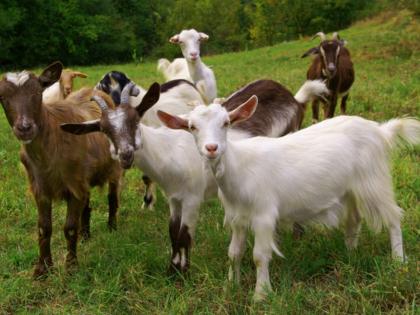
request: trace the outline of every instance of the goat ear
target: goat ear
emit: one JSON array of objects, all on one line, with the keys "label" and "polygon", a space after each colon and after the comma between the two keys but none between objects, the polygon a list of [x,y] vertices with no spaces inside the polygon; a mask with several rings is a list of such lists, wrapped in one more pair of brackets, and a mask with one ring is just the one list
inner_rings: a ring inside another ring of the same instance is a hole
[{"label": "goat ear", "polygon": [[200,40],[201,41],[207,41],[209,38],[210,37],[206,34],[202,32],[199,32]]},{"label": "goat ear", "polygon": [[169,40],[170,43],[174,44],[178,44],[179,42],[179,34],[172,36]]},{"label": "goat ear", "polygon": [[76,71],[74,72],[73,72],[72,76],[74,77],[87,78],[88,76],[88,75],[81,72]]},{"label": "goat ear", "polygon": [[188,130],[188,121],[180,117],[172,115],[158,109],[157,114],[159,119],[163,122],[166,127],[173,129],[181,129]]},{"label": "goat ear", "polygon": [[100,120],[98,119],[96,120],[89,121],[82,123],[65,123],[60,125],[60,127],[63,131],[77,135],[88,134],[86,133],[96,132],[101,130],[100,125]]},{"label": "goat ear", "polygon": [[319,54],[319,49],[318,47],[314,47],[310,49],[304,53],[301,57],[302,58],[304,58],[310,55],[314,55]]},{"label": "goat ear", "polygon": [[339,42],[340,46],[342,46],[342,47],[347,45],[348,42],[345,40],[341,40],[341,39],[337,42]]},{"label": "goat ear", "polygon": [[237,108],[229,112],[229,117],[231,125],[232,124],[238,123],[242,121],[244,121],[250,118],[254,113],[257,107],[258,103],[258,99],[256,95],[252,95],[246,102],[242,104]]},{"label": "goat ear", "polygon": [[63,69],[63,65],[60,61],[56,61],[43,70],[41,74],[38,79],[44,89],[48,87],[56,82],[60,79],[61,73]]},{"label": "goat ear", "polygon": [[141,118],[147,110],[151,108],[154,104],[158,102],[160,95],[160,86],[159,84],[155,82],[149,88],[147,92],[143,98],[141,102],[136,108],[137,112]]}]

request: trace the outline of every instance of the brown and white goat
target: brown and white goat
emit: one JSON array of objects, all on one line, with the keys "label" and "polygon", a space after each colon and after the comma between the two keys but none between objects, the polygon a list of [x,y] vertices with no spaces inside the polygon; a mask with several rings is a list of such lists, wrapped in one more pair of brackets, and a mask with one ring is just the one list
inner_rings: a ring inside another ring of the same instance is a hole
[{"label": "brown and white goat", "polygon": [[73,82],[76,77],[87,78],[87,75],[83,73],[78,71],[74,71],[70,69],[64,69],[61,73],[60,80],[49,87],[43,91],[43,104],[51,104],[58,101],[66,98],[73,90]]},{"label": "brown and white goat", "polygon": [[[62,63],[56,62],[45,69],[39,77],[29,72],[7,73],[0,83],[0,99],[8,121],[16,137],[22,143],[20,158],[26,169],[32,193],[35,199],[38,210],[38,234],[40,255],[34,271],[34,277],[44,276],[53,264],[50,247],[50,242],[52,231],[52,200],[63,200],[67,201],[67,213],[64,231],[67,243],[66,269],[77,265],[77,245],[79,230],[84,238],[89,237],[90,217],[89,197],[90,187],[103,185],[109,182],[109,219],[108,224],[111,229],[116,228],[116,216],[119,200],[119,187],[122,170],[118,162],[112,159],[109,150],[109,142],[103,134],[97,133],[79,137],[63,132],[60,128],[60,124],[66,122],[81,122],[101,117],[101,110],[95,102],[89,100],[78,102],[80,98],[76,95],[50,105],[42,104],[42,91],[58,80],[62,70]],[[105,93],[97,92],[104,98],[112,105],[112,101]]]},{"label": "brown and white goat", "polygon": [[316,122],[319,120],[319,100],[324,104],[324,118],[333,118],[338,97],[341,97],[341,114],[345,114],[346,110],[346,103],[349,95],[349,91],[354,81],[355,76],[349,50],[344,47],[345,41],[341,40],[336,32],[333,35],[331,40],[328,40],[326,36],[323,32],[319,32],[314,37],[320,36],[321,42],[319,46],[310,49],[302,55],[302,59],[310,55],[315,55],[311,65],[307,72],[307,80],[315,80],[319,79],[325,81],[329,91],[329,95],[326,99],[324,98],[315,99],[312,104],[312,113],[313,121]]}]

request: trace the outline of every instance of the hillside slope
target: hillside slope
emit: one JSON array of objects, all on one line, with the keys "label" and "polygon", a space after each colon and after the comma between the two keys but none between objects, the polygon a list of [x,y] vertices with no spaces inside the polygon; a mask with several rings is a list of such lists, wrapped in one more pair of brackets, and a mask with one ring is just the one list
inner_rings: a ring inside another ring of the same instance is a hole
[{"label": "hillside slope", "polygon": [[[169,261],[169,238],[167,230],[168,208],[166,201],[160,193],[155,211],[140,210],[143,189],[138,170],[130,170],[125,177],[117,232],[109,233],[106,226],[107,210],[105,191],[94,191],[92,201],[92,239],[79,245],[79,270],[71,277],[64,273],[65,240],[62,231],[66,206],[58,203],[53,212],[53,230],[52,247],[56,270],[46,281],[33,281],[31,277],[33,264],[37,256],[36,207],[27,187],[27,181],[18,158],[19,144],[15,139],[2,110],[0,113],[0,314],[30,313],[37,314],[241,314],[249,313],[266,314],[418,314],[420,243],[420,148],[403,148],[392,156],[394,181],[398,203],[404,209],[403,232],[406,250],[409,260],[404,266],[391,261],[388,236],[385,231],[376,235],[363,228],[358,249],[353,252],[346,251],[342,233],[334,230],[328,231],[314,227],[308,229],[300,241],[293,240],[290,231],[279,231],[280,246],[287,259],[275,257],[270,267],[274,292],[266,302],[254,305],[251,300],[255,278],[251,248],[253,243],[250,237],[242,268],[243,277],[240,289],[227,286],[227,250],[230,235],[223,227],[223,210],[218,201],[214,200],[203,205],[192,257],[193,264],[189,276],[183,281],[175,281],[166,276],[166,268]],[[339,32],[348,43],[356,69],[356,81],[350,94],[348,112],[379,121],[405,115],[420,117],[420,23],[407,11],[395,13],[387,13]],[[279,81],[294,92],[305,81],[309,60],[300,58],[301,54],[319,42],[304,38],[300,40],[251,51],[204,57],[204,61],[213,67],[217,78],[220,95],[226,95],[248,82],[261,78],[269,78]],[[156,80],[162,81],[155,71],[156,62],[142,64],[113,65],[79,68],[90,77],[76,84],[94,85],[105,72],[115,69],[126,72],[133,80],[146,87]],[[311,120],[307,112],[306,124]]]}]

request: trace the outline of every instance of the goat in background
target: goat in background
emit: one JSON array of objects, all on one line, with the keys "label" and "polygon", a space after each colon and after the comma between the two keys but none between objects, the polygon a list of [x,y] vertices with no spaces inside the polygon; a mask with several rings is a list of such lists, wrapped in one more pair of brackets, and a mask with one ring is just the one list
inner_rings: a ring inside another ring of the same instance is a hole
[{"label": "goat in background", "polygon": [[326,99],[322,98],[315,99],[312,104],[312,117],[315,124],[319,119],[319,102],[321,101],[324,105],[324,118],[333,118],[338,98],[341,97],[341,114],[346,114],[346,104],[349,94],[350,89],[354,81],[355,76],[349,50],[344,47],[346,42],[340,39],[338,33],[333,33],[332,39],[328,40],[326,36],[323,32],[318,32],[313,38],[318,36],[322,39],[319,46],[310,49],[302,55],[302,59],[310,55],[315,55],[311,65],[307,72],[307,80],[314,80],[319,79],[325,81],[330,93]]}]

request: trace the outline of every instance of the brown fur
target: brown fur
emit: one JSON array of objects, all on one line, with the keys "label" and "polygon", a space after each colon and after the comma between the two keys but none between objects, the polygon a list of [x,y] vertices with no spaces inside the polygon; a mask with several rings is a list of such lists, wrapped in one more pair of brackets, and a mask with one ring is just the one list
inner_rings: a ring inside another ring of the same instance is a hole
[{"label": "brown fur", "polygon": [[[315,53],[316,55],[310,67],[307,72],[307,80],[315,80],[320,79],[326,82],[327,87],[330,92],[327,103],[323,99],[313,101],[312,107],[314,121],[319,120],[319,100],[324,104],[324,114],[325,118],[332,118],[334,115],[336,105],[339,94],[349,91],[354,81],[354,71],[349,50],[344,47],[343,41],[339,40],[327,40],[320,43],[318,49],[313,48],[311,53],[307,52],[304,56]],[[320,47],[323,47],[327,60],[333,60],[338,46],[340,46],[340,51],[335,63],[336,71],[333,76],[326,75],[326,67],[324,59],[320,51]],[[345,115],[346,109],[346,102],[349,94],[342,96],[341,105],[341,113]]]},{"label": "brown fur", "polygon": [[42,90],[58,80],[62,67],[61,63],[55,63],[45,69],[39,78],[32,74],[24,84],[17,86],[5,79],[0,82],[0,93],[2,104],[9,122],[17,138],[26,142],[21,149],[20,158],[26,169],[31,189],[38,208],[38,221],[40,256],[34,272],[35,277],[45,275],[52,264],[52,260],[50,248],[50,239],[52,231],[51,213],[53,200],[66,200],[68,205],[67,215],[64,231],[67,241],[68,254],[66,260],[66,267],[71,267],[77,264],[77,244],[80,221],[82,221],[82,230],[84,235],[89,235],[89,220],[90,216],[89,197],[89,191],[91,186],[102,186],[109,181],[109,210],[110,214],[109,223],[110,228],[115,227],[115,217],[118,205],[119,184],[122,172],[118,162],[112,159],[109,152],[109,144],[107,139],[102,133],[94,133],[80,137],[65,132],[60,129],[61,124],[67,122],[83,122],[87,120],[97,119],[101,118],[101,111],[96,102],[86,100],[89,93],[82,91],[67,99],[48,105],[42,104]]},{"label": "brown fur", "polygon": [[258,96],[258,106],[253,116],[248,120],[242,122],[235,125],[235,129],[239,129],[248,132],[253,136],[268,136],[271,132],[271,128],[275,123],[275,121],[282,121],[284,127],[276,136],[282,136],[292,131],[296,131],[300,128],[303,118],[304,109],[303,105],[296,101],[292,93],[276,81],[268,80],[259,80],[249,84],[237,92],[231,95],[222,105],[229,111],[233,110],[246,101],[253,95]]}]

